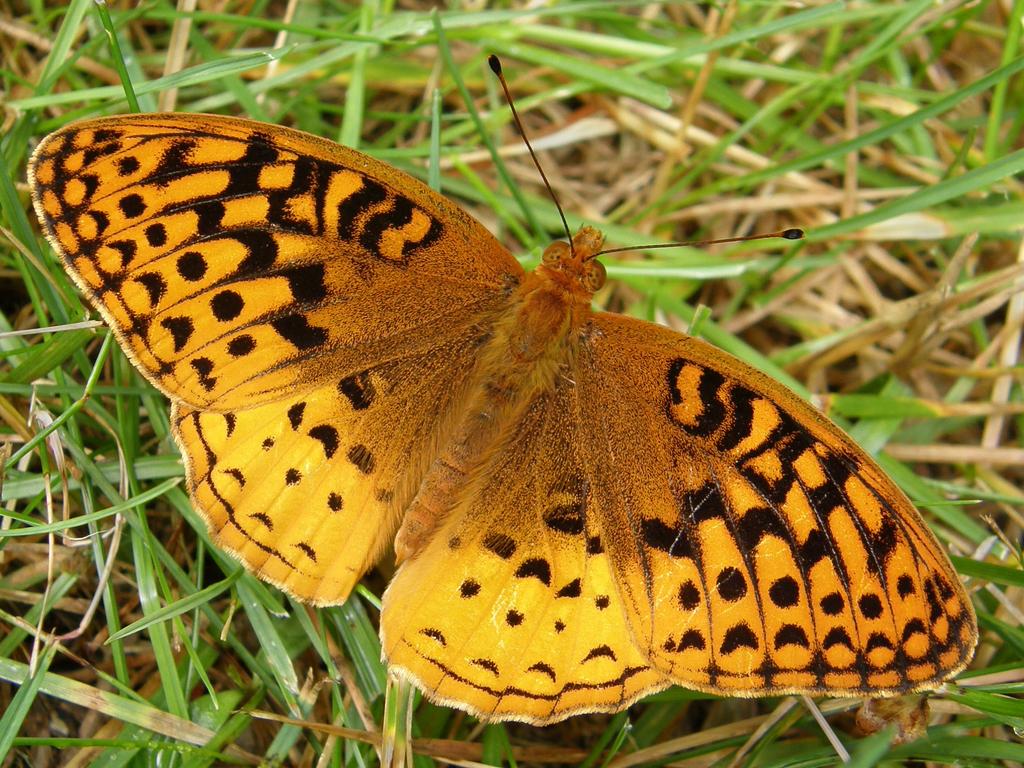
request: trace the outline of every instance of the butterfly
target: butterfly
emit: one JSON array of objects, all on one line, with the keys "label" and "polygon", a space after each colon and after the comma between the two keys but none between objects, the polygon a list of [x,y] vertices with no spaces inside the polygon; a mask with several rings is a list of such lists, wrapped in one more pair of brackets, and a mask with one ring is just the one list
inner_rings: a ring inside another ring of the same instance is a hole
[{"label": "butterfly", "polygon": [[386,662],[432,699],[490,719],[550,723],[578,713],[616,711],[673,683],[717,695],[754,696],[788,693],[882,696],[935,688],[967,665],[978,636],[972,607],[944,551],[906,497],[863,450],[814,408],[767,376],[708,344],[665,327],[592,309],[592,296],[605,283],[601,233],[590,226],[545,250],[540,265],[530,273],[471,215],[405,173],[349,148],[287,128],[213,115],[149,114],[73,122],[43,140],[30,161],[29,176],[38,220],[69,274],[107,322],[132,362],[172,403],[171,419],[191,498],[217,543],[260,577],[315,606],[341,603],[393,542],[399,566],[383,597],[380,632]]}]

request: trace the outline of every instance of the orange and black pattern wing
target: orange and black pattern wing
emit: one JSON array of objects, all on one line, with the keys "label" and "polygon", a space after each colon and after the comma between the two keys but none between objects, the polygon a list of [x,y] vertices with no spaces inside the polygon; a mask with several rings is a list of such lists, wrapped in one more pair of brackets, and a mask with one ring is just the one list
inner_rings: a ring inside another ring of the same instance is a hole
[{"label": "orange and black pattern wing", "polygon": [[741,362],[693,338],[629,318],[599,314],[573,378],[580,388],[581,418],[594,459],[588,469],[605,538],[634,637],[654,667],[682,686],[728,695],[770,695],[798,692],[879,696],[932,688],[962,669],[970,659],[978,634],[968,597],[940,546],[906,496],[852,440],[800,398]]},{"label": "orange and black pattern wing", "polygon": [[522,268],[486,230],[462,210],[406,174],[355,151],[297,131],[241,119],[204,115],[156,114],[98,119],[71,124],[46,138],[34,153],[28,172],[39,219],[70,274],[115,331],[122,346],[146,376],[172,398],[202,409],[228,409],[272,401],[299,388],[312,388],[333,374],[357,374],[375,363],[442,342],[453,318],[482,315],[503,299],[503,289],[518,282]]}]

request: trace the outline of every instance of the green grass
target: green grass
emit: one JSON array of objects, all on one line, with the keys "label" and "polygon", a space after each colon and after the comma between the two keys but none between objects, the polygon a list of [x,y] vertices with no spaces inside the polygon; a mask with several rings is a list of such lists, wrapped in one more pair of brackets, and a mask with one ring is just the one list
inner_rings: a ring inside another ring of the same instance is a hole
[{"label": "green grass", "polygon": [[[290,125],[358,147],[422,178],[433,176],[532,266],[546,241],[560,235],[557,214],[527,159],[484,59],[499,53],[532,139],[557,145],[540,153],[572,227],[594,222],[619,246],[804,226],[808,240],[618,255],[607,260],[611,286],[597,298],[610,308],[686,329],[699,305],[709,307],[698,333],[818,402],[872,453],[919,505],[955,559],[974,597],[983,639],[972,667],[933,700],[928,737],[902,745],[850,735],[846,701],[819,702],[860,766],[912,760],[987,765],[1024,763],[1016,733],[1024,726],[1020,540],[1024,470],[1021,373],[1024,78],[1020,42],[1022,2],[1001,3],[738,4],[728,29],[714,34],[699,27],[707,5],[556,2],[528,13],[500,4],[486,11],[415,12],[413,3],[299,3],[295,18],[283,19],[281,2],[228,3],[223,13],[179,14],[172,2],[122,3],[104,19],[89,0],[52,5],[35,1],[0,23],[5,121],[0,147],[0,431],[11,452],[3,478],[0,542],[0,764],[46,764],[59,750],[83,764],[376,764],[373,749],[332,729],[379,730],[386,681],[375,624],[387,573],[374,571],[345,606],[310,610],[254,579],[211,543],[182,486],[182,469],[169,434],[167,404],[131,367],[103,328],[53,328],[93,317],[38,231],[24,181],[25,160],[39,138],[75,118],[139,110],[216,111]],[[418,702],[412,719],[418,765],[473,760],[490,764],[691,765],[833,765],[838,758],[807,710],[798,704],[754,735],[781,700],[715,699],[676,688],[615,715],[577,717],[550,728],[479,724],[463,713]]]}]

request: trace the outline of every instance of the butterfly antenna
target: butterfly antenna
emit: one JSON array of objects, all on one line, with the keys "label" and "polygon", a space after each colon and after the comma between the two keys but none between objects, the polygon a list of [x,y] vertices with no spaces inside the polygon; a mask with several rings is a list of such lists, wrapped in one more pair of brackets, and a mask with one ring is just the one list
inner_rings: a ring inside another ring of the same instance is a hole
[{"label": "butterfly antenna", "polygon": [[637,250],[647,250],[691,246],[703,246],[724,243],[749,241],[761,239],[781,238],[791,240],[798,240],[804,238],[804,231],[797,228],[791,228],[779,231],[753,235],[724,238],[643,245],[632,246],[603,250],[593,255],[593,258],[613,253]]},{"label": "butterfly antenna", "polygon": [[501,64],[497,56],[492,54],[488,58],[489,66],[497,77],[502,87],[517,128],[550,195],[558,211],[570,248],[570,252],[574,255],[572,236],[566,218],[557,198],[531,145],[519,116],[506,81],[503,75]]}]

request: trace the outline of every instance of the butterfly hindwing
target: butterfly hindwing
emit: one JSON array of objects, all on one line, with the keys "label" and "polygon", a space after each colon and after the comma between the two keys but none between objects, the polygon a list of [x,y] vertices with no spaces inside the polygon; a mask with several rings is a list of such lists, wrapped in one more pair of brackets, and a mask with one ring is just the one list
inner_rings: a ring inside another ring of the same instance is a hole
[{"label": "butterfly hindwing", "polygon": [[480,332],[466,321],[451,330],[448,344],[357,372],[335,371],[335,377],[313,390],[250,408],[227,412],[199,411],[178,403],[172,416],[176,438],[182,450],[191,498],[208,522],[215,539],[260,576],[293,595],[316,604],[342,603],[364,572],[375,563],[390,542],[427,462],[426,450],[433,440],[450,429],[466,377],[473,368],[473,338]]},{"label": "butterfly hindwing", "polygon": [[123,346],[147,377],[173,399],[201,409],[233,410],[286,397],[296,390],[316,388],[333,370],[355,370],[444,339],[454,318],[476,315],[523,271],[506,250],[466,213],[408,175],[345,147],[285,128],[250,121],[206,115],[161,114],[91,120],[73,124],[47,137],[34,154],[29,171],[40,221],[71,275],[108,321]]},{"label": "butterfly hindwing", "polygon": [[645,694],[668,686],[666,677],[652,668],[633,640],[615,580],[615,569],[604,547],[603,517],[593,509],[596,492],[586,474],[575,389],[563,383],[556,392],[538,398],[503,442],[503,449],[477,468],[465,485],[474,490],[459,500],[425,547],[401,566],[384,596],[381,624],[382,643],[388,663],[412,677],[436,701],[457,703],[484,717],[549,723],[579,712],[617,710]]}]

